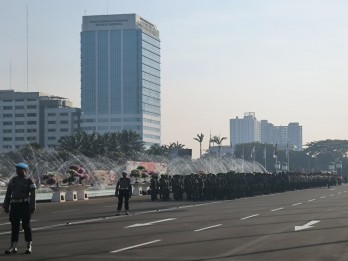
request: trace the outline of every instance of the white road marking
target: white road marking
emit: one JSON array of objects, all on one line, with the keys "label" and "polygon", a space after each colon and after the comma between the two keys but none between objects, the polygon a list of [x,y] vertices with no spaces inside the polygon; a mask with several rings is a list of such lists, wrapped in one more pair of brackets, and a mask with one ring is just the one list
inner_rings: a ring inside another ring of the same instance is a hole
[{"label": "white road marking", "polygon": [[336,188],[332,188],[334,189],[330,189],[331,191],[336,190]]},{"label": "white road marking", "polygon": [[222,225],[223,224],[218,224],[216,225],[215,225],[203,228],[195,230],[193,231],[197,232],[205,230],[212,228],[218,227]]},{"label": "white road marking", "polygon": [[163,222],[175,220],[177,218],[169,218],[167,219],[159,220],[151,222],[145,223],[139,223],[125,227],[126,228],[130,228],[144,226],[152,225],[157,223],[161,223]]},{"label": "white road marking", "polygon": [[295,226],[295,231],[303,230],[306,229],[314,227],[311,225],[313,225],[320,222],[319,220],[314,220],[312,221],[311,221],[302,226]]},{"label": "white road marking", "polygon": [[307,201],[310,202],[317,200],[315,199],[312,199],[310,200]]},{"label": "white road marking", "polygon": [[248,216],[240,219],[243,220],[248,219],[254,217],[259,216],[259,214],[255,214],[250,216]]},{"label": "white road marking", "polygon": [[61,213],[72,212],[78,211],[81,209],[75,209],[73,210],[68,210],[62,211],[58,211],[50,212],[53,214],[57,213]]},{"label": "white road marking", "polygon": [[326,198],[328,196],[321,196],[323,197],[319,197],[322,199]]},{"label": "white road marking", "polygon": [[344,193],[347,193],[347,191],[344,191]]},{"label": "white road marking", "polygon": [[291,206],[294,206],[301,205],[303,203],[296,203]]},{"label": "white road marking", "polygon": [[284,207],[280,207],[282,208],[279,208],[271,210],[271,212],[273,212],[284,209]]},{"label": "white road marking", "polygon": [[332,195],[328,195],[330,196],[334,196],[336,194],[330,194]]},{"label": "white road marking", "polygon": [[102,206],[107,208],[110,207],[116,207],[114,208],[118,207],[116,205],[113,205],[109,206]]},{"label": "white road marking", "polygon": [[336,194],[338,194],[339,195],[343,193],[341,192],[340,192]]},{"label": "white road marking", "polygon": [[159,238],[158,240],[156,240],[140,244],[124,248],[112,251],[109,252],[111,253],[115,253],[131,249],[139,247],[146,245],[155,243],[161,241]]},{"label": "white road marking", "polygon": [[12,224],[9,222],[5,223],[1,223],[0,226]]}]

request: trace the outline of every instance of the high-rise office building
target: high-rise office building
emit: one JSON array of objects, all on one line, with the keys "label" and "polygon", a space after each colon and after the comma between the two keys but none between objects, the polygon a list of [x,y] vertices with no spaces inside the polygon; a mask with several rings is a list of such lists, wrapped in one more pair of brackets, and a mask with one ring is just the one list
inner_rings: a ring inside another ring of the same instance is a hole
[{"label": "high-rise office building", "polygon": [[120,131],[124,129],[133,130],[137,132],[142,136],[144,144],[148,147],[153,144],[160,144],[161,132],[160,80],[160,43],[159,32],[155,25],[136,14],[122,14],[118,15],[83,16],[81,39],[81,104],[82,116],[81,129],[89,133],[94,132],[102,133],[116,131]]},{"label": "high-rise office building", "polygon": [[80,108],[72,108],[72,103],[65,98],[59,97],[38,92],[16,92],[13,90],[0,90],[0,153],[5,153],[16,149],[25,144],[36,143],[43,147],[52,149],[56,148],[61,137],[72,135],[80,130]]},{"label": "high-rise office building", "polygon": [[292,150],[298,151],[302,150],[302,126],[299,125],[299,123],[290,123],[286,126],[274,126],[274,124],[270,123],[266,120],[257,121],[255,114],[256,113],[250,112],[244,114],[244,118],[240,118],[230,119],[230,139],[233,145],[246,143],[259,142],[267,144],[277,144],[279,149],[284,149],[287,147]]},{"label": "high-rise office building", "polygon": [[261,125],[259,121],[257,121],[256,117],[254,112],[248,112],[244,114],[244,118],[240,119],[237,117],[234,119],[230,119],[230,141],[231,139],[233,145],[238,144],[256,142],[261,142]]}]

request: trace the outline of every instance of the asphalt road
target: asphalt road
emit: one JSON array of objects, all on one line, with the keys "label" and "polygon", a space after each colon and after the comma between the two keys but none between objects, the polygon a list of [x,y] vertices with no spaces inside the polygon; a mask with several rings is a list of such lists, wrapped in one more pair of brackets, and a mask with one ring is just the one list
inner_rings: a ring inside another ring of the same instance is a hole
[{"label": "asphalt road", "polygon": [[325,188],[297,191],[229,201],[203,202],[151,202],[148,196],[133,197],[130,202],[131,216],[116,216],[116,198],[99,198],[76,202],[52,203],[40,203],[32,218],[33,238],[33,254],[24,256],[25,245],[23,232],[20,236],[19,253],[12,255],[1,254],[9,245],[10,238],[8,216],[0,210],[0,260],[203,260],[259,260],[263,261],[278,260],[284,261],[305,260],[348,260],[348,185],[329,189]]}]

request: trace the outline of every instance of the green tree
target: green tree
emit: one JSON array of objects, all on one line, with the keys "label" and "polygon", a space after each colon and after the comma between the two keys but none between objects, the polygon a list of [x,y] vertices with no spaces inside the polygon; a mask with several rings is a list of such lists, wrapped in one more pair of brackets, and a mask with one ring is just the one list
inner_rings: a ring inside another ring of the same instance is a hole
[{"label": "green tree", "polygon": [[204,136],[201,132],[201,134],[197,134],[197,137],[192,138],[197,141],[198,143],[199,141],[200,147],[200,159],[202,156],[202,144]]},{"label": "green tree", "polygon": [[211,138],[211,142],[213,142],[213,144],[216,143],[218,147],[219,153],[219,157],[221,157],[221,148],[223,140],[225,140],[228,138],[226,137],[221,137],[220,139],[220,136],[214,136]]}]

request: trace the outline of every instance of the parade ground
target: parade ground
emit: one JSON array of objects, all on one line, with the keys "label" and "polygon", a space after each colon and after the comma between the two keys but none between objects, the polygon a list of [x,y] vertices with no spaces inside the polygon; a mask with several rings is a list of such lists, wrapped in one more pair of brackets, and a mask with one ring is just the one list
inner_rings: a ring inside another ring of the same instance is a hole
[{"label": "parade ground", "polygon": [[132,197],[130,201],[130,216],[116,216],[116,197],[95,198],[83,201],[55,203],[49,202],[38,202],[36,211],[33,215],[31,224],[33,231],[33,254],[24,256],[25,246],[23,232],[20,236],[17,254],[7,255],[3,254],[10,243],[10,225],[7,214],[0,208],[0,260],[152,260],[260,260],[264,261],[277,260],[285,261],[302,260],[348,260],[348,186],[309,189],[234,200],[197,202],[189,201],[151,201],[149,196]]}]

